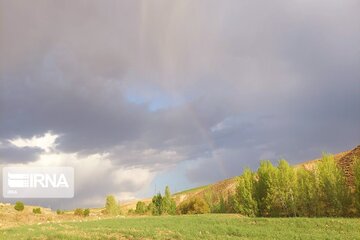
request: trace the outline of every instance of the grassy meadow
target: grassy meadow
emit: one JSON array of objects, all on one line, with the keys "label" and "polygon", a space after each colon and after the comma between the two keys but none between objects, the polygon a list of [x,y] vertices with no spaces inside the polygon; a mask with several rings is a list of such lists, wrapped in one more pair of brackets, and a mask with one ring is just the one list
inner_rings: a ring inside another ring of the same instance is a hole
[{"label": "grassy meadow", "polygon": [[127,217],[99,220],[76,222],[50,223],[37,225],[26,225],[18,227],[0,230],[0,239],[109,239],[287,239],[360,239],[360,219],[328,218],[249,218],[234,214],[211,214],[206,215],[159,216]]}]

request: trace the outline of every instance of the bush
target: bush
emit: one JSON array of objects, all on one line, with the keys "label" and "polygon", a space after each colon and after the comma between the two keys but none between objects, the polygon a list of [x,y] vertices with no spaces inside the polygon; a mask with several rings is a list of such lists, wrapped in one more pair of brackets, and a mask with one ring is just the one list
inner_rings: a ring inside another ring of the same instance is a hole
[{"label": "bush", "polygon": [[135,213],[140,214],[145,214],[147,209],[146,210],[146,206],[144,202],[140,201],[138,201],[136,205]]},{"label": "bush", "polygon": [[14,207],[15,210],[18,211],[23,211],[24,209],[24,203],[19,201],[17,202],[16,203]]},{"label": "bush", "polygon": [[77,208],[76,210],[75,208],[74,215],[77,216],[83,216],[84,214],[84,210],[81,208]]},{"label": "bush", "polygon": [[178,206],[177,211],[178,214],[201,214],[208,213],[210,212],[210,208],[208,204],[207,204],[205,200],[199,197],[195,197],[195,198],[190,199],[183,202]]},{"label": "bush", "polygon": [[64,214],[64,210],[57,209],[56,213],[59,215],[60,215]]},{"label": "bush", "polygon": [[106,214],[113,215],[119,215],[120,213],[120,208],[116,199],[113,195],[109,195],[106,197],[105,212]]},{"label": "bush", "polygon": [[83,216],[86,217],[90,215],[90,209],[88,208],[83,211]]},{"label": "bush", "polygon": [[33,208],[33,210],[32,210],[34,214],[41,214],[41,209],[39,208]]}]

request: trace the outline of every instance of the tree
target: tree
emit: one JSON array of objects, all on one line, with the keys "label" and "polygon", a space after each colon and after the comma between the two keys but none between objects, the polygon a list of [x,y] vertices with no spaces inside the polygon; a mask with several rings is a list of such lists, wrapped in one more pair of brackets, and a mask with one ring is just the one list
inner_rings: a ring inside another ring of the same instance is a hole
[{"label": "tree", "polygon": [[271,216],[296,216],[296,176],[295,172],[292,167],[288,164],[286,160],[280,160],[277,168],[273,177],[273,181],[270,183],[272,184],[269,191],[268,200],[269,205],[271,214]]},{"label": "tree", "polygon": [[354,176],[355,192],[354,190],[355,196],[355,204],[357,211],[357,212],[360,217],[360,157],[356,157],[354,160]]},{"label": "tree", "polygon": [[254,188],[255,182],[254,175],[251,171],[250,169],[245,169],[243,173],[243,175],[238,178],[238,184],[236,190],[236,196],[235,200],[236,210],[240,213],[249,216],[256,216],[258,212],[257,202],[255,198],[254,197],[254,193],[255,189]]},{"label": "tree", "polygon": [[233,195],[233,193],[229,191],[227,201],[225,202],[226,204],[226,212],[229,213],[235,213],[237,212],[235,208],[236,204],[236,197],[234,193]]},{"label": "tree", "polygon": [[116,215],[120,214],[120,209],[118,203],[116,199],[113,195],[108,195],[106,198],[105,211],[107,214],[112,215]]},{"label": "tree", "polygon": [[348,187],[346,183],[344,175],[341,169],[337,165],[333,155],[324,154],[320,162],[317,167],[317,169],[319,176],[319,190],[321,205],[322,215],[329,216],[347,216],[350,207],[351,201]]},{"label": "tree", "polygon": [[266,160],[267,161],[261,161],[260,166],[258,169],[257,173],[257,177],[258,179],[255,185],[255,193],[254,195],[257,202],[258,209],[260,217],[261,216],[270,216],[271,202],[270,194],[271,190],[271,189],[274,185],[274,181],[276,176],[276,169],[272,164],[270,161]]},{"label": "tree", "polygon": [[144,202],[140,201],[138,201],[136,205],[135,213],[139,214],[143,214],[146,213],[146,206]]},{"label": "tree", "polygon": [[153,197],[152,201],[153,205],[152,212],[153,215],[162,215],[163,211],[163,198],[161,194],[162,193],[159,193]]},{"label": "tree", "polygon": [[24,203],[19,201],[15,203],[14,209],[17,211],[23,211],[24,209]]},{"label": "tree", "polygon": [[319,198],[318,196],[319,192],[319,182],[317,176],[316,171],[307,170],[303,168],[299,168],[296,172],[297,176],[297,189],[298,187],[297,194],[297,212],[299,216],[303,216],[308,217],[318,216]]},{"label": "tree", "polygon": [[168,214],[173,215],[176,213],[176,204],[174,200],[173,200],[171,196],[170,189],[168,186],[166,186],[165,191],[165,195],[162,200],[163,202],[163,212]]}]

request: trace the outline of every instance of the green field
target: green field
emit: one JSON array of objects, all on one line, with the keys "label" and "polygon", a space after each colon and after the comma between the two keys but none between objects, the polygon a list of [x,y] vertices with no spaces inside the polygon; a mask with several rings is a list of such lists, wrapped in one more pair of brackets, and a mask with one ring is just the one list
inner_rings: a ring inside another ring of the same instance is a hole
[{"label": "green field", "polygon": [[212,214],[207,215],[168,216],[156,217],[132,217],[80,222],[54,223],[39,225],[31,225],[2,230],[0,232],[0,239],[360,239],[360,219],[328,218],[247,218],[236,215],[220,215]]}]

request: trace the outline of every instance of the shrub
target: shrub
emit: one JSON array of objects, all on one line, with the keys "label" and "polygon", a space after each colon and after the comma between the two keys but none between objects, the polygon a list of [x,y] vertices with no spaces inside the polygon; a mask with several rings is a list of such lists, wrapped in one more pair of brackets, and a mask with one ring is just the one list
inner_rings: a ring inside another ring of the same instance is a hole
[{"label": "shrub", "polygon": [[105,213],[108,214],[112,215],[116,215],[120,214],[120,208],[116,199],[113,195],[108,195],[106,199],[105,210],[106,208]]},{"label": "shrub", "polygon": [[64,214],[64,210],[57,209],[56,212],[59,216],[60,215]]},{"label": "shrub", "polygon": [[83,216],[84,214],[84,210],[81,208],[77,208],[76,210],[75,208],[74,215],[77,216]]},{"label": "shrub", "polygon": [[17,211],[23,211],[24,209],[24,203],[19,201],[15,203],[14,209]]},{"label": "shrub", "polygon": [[34,214],[41,214],[41,209],[39,208],[33,208],[33,210],[32,210]]},{"label": "shrub", "polygon": [[147,209],[146,210],[146,206],[144,202],[140,201],[138,201],[136,205],[135,213],[140,214],[145,214]]},{"label": "shrub", "polygon": [[83,211],[83,216],[86,217],[90,215],[90,210],[91,209],[87,208]]},{"label": "shrub", "polygon": [[177,211],[180,214],[200,214],[209,213],[210,211],[209,205],[207,204],[205,200],[199,197],[195,197],[195,198],[190,199],[183,202],[178,206]]}]

